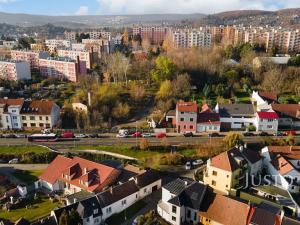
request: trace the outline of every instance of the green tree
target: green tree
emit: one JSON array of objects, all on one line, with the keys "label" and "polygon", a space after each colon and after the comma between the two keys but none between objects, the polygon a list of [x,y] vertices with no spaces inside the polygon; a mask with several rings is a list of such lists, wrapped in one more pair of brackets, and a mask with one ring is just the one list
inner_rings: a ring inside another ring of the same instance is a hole
[{"label": "green tree", "polygon": [[155,61],[155,70],[154,68],[151,72],[151,76],[154,81],[159,84],[160,83],[168,79],[171,79],[174,75],[176,71],[176,67],[174,63],[167,57],[163,56],[159,56]]},{"label": "green tree", "polygon": [[82,224],[82,221],[79,214],[78,213],[78,212],[73,209],[72,209],[69,214],[69,218],[68,223],[70,225],[78,225]]},{"label": "green tree", "polygon": [[232,148],[237,145],[244,144],[242,135],[241,135],[237,133],[231,132],[227,134],[223,140],[224,143],[227,149]]},{"label": "green tree", "polygon": [[156,93],[156,97],[159,99],[167,100],[173,97],[173,89],[172,82],[170,80],[166,80],[161,83],[159,91]]},{"label": "green tree", "polygon": [[190,97],[191,91],[190,76],[187,74],[180,74],[182,75],[178,75],[174,81],[172,82],[173,88],[174,97],[177,99],[184,99]]}]

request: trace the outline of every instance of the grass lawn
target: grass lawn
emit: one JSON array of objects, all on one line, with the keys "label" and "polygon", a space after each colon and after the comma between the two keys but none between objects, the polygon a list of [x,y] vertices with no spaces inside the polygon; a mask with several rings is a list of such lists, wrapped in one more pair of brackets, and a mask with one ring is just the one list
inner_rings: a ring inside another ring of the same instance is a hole
[{"label": "grass lawn", "polygon": [[0,218],[7,219],[14,222],[21,218],[22,217],[26,219],[31,222],[32,222],[38,219],[46,216],[50,214],[51,210],[52,210],[57,207],[59,207],[59,203],[58,202],[52,203],[49,199],[48,197],[43,195],[37,200],[32,200],[32,207],[28,209],[24,208],[13,210],[9,212],[0,209]]},{"label": "grass lawn", "polygon": [[0,149],[0,154],[23,154],[28,152],[39,153],[44,153],[49,151],[45,148],[38,146],[1,146]]},{"label": "grass lawn", "polygon": [[240,90],[236,93],[236,97],[237,97],[240,103],[247,103],[251,102],[251,99],[249,94],[243,90],[242,89]]},{"label": "grass lawn", "polygon": [[137,202],[125,210],[118,214],[112,216],[105,222],[109,225],[113,225],[120,224],[124,222],[125,222],[125,213],[126,211],[126,216],[127,220],[131,219],[134,215],[146,205],[146,203],[141,200]]},{"label": "grass lawn", "polygon": [[[127,156],[135,158],[140,159],[157,156],[158,155],[166,153],[170,153],[170,150],[167,150],[163,149],[163,147],[159,150],[134,150],[129,147],[131,146],[124,145],[120,146],[79,146],[71,149],[76,150],[95,150],[104,151],[121,154]],[[187,157],[191,157],[196,154],[196,149],[185,149],[183,150],[178,150],[177,152]]]},{"label": "grass lawn", "polygon": [[41,170],[32,170],[28,171],[22,170],[16,170],[13,174],[13,176],[27,184],[31,184],[36,181],[37,181],[39,176],[41,175],[43,171]]}]

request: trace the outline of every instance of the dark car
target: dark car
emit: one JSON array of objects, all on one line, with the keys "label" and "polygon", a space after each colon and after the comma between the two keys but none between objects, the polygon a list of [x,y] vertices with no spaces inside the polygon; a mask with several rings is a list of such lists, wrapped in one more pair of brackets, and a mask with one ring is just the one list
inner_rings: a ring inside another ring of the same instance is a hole
[{"label": "dark car", "polygon": [[193,137],[195,135],[191,132],[187,132],[183,134],[185,138],[186,137]]},{"label": "dark car", "polygon": [[220,137],[222,136],[218,133],[209,133],[208,136],[211,137]]},{"label": "dark car", "polygon": [[90,134],[89,137],[92,138],[98,138],[99,137],[98,134]]},{"label": "dark car", "polygon": [[282,132],[278,132],[273,135],[279,137],[280,137],[285,135],[286,134]]},{"label": "dark car", "polygon": [[244,134],[243,132],[243,136],[248,137],[255,136],[254,133],[249,132],[245,132]]},{"label": "dark car", "polygon": [[261,132],[260,134],[259,132],[259,136],[269,136],[269,133],[265,132]]}]

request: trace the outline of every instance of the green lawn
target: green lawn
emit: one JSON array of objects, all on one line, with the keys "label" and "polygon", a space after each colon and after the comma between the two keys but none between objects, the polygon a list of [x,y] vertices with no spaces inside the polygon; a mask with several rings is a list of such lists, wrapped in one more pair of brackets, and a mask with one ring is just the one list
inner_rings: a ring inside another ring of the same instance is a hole
[{"label": "green lawn", "polygon": [[[170,153],[170,150],[165,150],[162,146],[161,149],[153,150],[134,150],[129,147],[131,146],[124,145],[122,146],[79,146],[71,149],[76,150],[95,150],[104,151],[121,154],[127,156],[135,158],[140,159],[157,156],[158,155],[166,153]],[[196,149],[184,149],[182,150],[178,150],[177,152],[187,157],[191,157],[196,154]]]},{"label": "green lawn", "polygon": [[28,152],[39,153],[44,153],[49,151],[45,148],[38,146],[1,146],[0,149],[0,154],[23,154]]},{"label": "green lawn", "polygon": [[50,214],[51,210],[52,210],[57,207],[59,207],[59,203],[58,202],[52,203],[47,196],[42,196],[37,200],[32,200],[32,207],[28,209],[24,208],[13,210],[9,212],[0,209],[0,218],[6,219],[11,221],[14,222],[21,218],[22,217],[31,222],[32,222],[38,219],[46,216]]},{"label": "green lawn", "polygon": [[113,225],[120,224],[124,222],[125,222],[125,213],[126,215],[127,220],[131,219],[134,215],[146,205],[146,203],[141,200],[131,206],[125,210],[118,214],[112,216],[105,222],[109,225]]},{"label": "green lawn", "polygon": [[21,181],[27,184],[31,184],[38,180],[38,178],[42,173],[44,171],[38,170],[32,170],[28,171],[20,170],[16,170],[13,174],[13,176],[20,180]]},{"label": "green lawn", "polygon": [[242,89],[240,90],[235,94],[238,99],[239,102],[242,103],[247,103],[251,102],[251,99],[249,94],[243,90]]}]

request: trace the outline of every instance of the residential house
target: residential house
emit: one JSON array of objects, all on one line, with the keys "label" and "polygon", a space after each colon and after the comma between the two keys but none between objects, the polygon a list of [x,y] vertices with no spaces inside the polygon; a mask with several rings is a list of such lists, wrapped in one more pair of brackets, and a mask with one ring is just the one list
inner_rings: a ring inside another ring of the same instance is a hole
[{"label": "residential house", "polygon": [[254,106],[251,104],[217,104],[216,109],[215,107],[215,112],[220,114],[221,128],[221,130],[228,130],[235,129],[244,130],[251,125],[254,125],[256,119]]},{"label": "residential house", "polygon": [[207,186],[196,181],[184,180],[178,178],[162,187],[162,199],[157,206],[157,211],[160,216],[169,223],[175,225],[180,225],[185,223],[196,224],[200,223],[198,213],[204,200],[205,195],[207,190]]},{"label": "residential house", "polygon": [[256,131],[274,132],[276,133],[278,129],[279,118],[276,112],[272,111],[261,111],[256,113],[256,121],[255,119],[254,126],[256,127]]},{"label": "residential house", "polygon": [[197,125],[197,121],[198,107],[196,102],[185,102],[181,101],[177,103],[176,108],[176,128],[178,133],[191,132],[196,133]]},{"label": "residential house", "polygon": [[260,207],[251,207],[249,214],[248,221],[247,225],[281,225],[281,215],[276,214],[269,211]]},{"label": "residential house", "polygon": [[204,183],[210,186],[219,192],[225,194],[229,194],[231,189],[237,190],[242,188],[246,186],[246,177],[250,175],[256,175],[260,173],[262,169],[262,160],[258,152],[249,149],[243,146],[239,146],[232,149],[228,151],[222,153],[212,158],[207,161],[207,167],[204,173]]},{"label": "residential house", "polygon": [[198,113],[197,118],[197,133],[208,132],[220,132],[221,124],[220,120],[220,116],[219,114],[214,112],[206,103],[205,105],[203,105],[200,113]]},{"label": "residential house", "polygon": [[59,122],[60,118],[60,108],[54,101],[48,100],[25,100],[23,106],[22,104],[21,114],[22,128],[27,129],[37,129],[52,128],[56,126]]},{"label": "residential house", "polygon": [[111,167],[98,163],[97,163],[77,157],[72,158],[68,158],[59,155],[51,162],[47,168],[40,177],[39,181],[36,182],[36,186],[41,188],[45,188],[51,191],[62,191],[68,194],[72,194],[84,190],[90,192],[98,193],[99,192],[115,183],[116,180],[120,173],[120,171]]},{"label": "residential house", "polygon": [[252,104],[257,107],[257,111],[267,111],[272,110],[271,105],[272,104],[277,103],[278,97],[276,93],[272,92],[265,92],[253,91],[251,98]]},{"label": "residential house", "polygon": [[283,127],[291,129],[300,128],[300,104],[271,104],[272,109],[278,114],[279,118],[279,127]]},{"label": "residential house", "polygon": [[269,146],[262,149],[262,154],[264,158],[263,162],[275,185],[277,185],[286,190],[292,193],[299,193],[300,189],[300,147],[289,147],[284,146],[282,147],[278,146],[278,147]]},{"label": "residential house", "polygon": [[22,107],[24,102],[24,99],[11,99],[3,98],[5,99],[0,99],[0,115],[1,123],[0,125],[1,129],[9,130],[12,129],[22,129],[21,110]]}]

